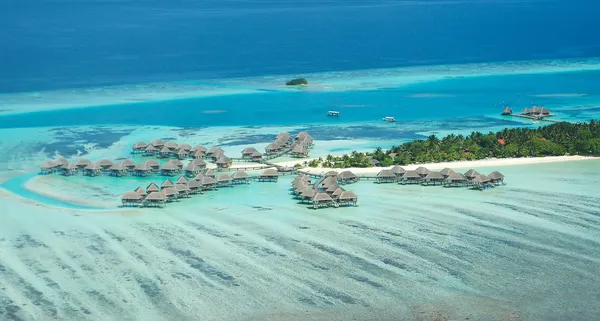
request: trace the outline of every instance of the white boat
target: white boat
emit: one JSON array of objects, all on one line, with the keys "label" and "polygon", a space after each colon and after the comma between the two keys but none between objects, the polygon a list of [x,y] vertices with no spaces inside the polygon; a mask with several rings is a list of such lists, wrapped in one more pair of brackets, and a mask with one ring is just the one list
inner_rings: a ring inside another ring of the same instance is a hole
[{"label": "white boat", "polygon": [[382,118],[383,121],[390,122],[396,122],[395,117],[389,116]]},{"label": "white boat", "polygon": [[340,112],[338,111],[328,111],[327,114],[329,116],[338,117],[340,114]]}]

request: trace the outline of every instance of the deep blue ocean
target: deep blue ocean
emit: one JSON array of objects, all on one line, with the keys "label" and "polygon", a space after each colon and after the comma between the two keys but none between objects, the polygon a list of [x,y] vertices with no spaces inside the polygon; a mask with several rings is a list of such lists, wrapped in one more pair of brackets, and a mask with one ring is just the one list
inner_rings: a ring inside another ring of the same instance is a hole
[{"label": "deep blue ocean", "polygon": [[0,92],[16,92],[191,79],[199,79],[280,74],[298,74],[310,72],[456,63],[600,56],[600,43],[598,39],[600,2],[591,0],[489,0],[347,1],[284,1],[250,0],[244,1],[114,0],[2,0],[0,4]]}]

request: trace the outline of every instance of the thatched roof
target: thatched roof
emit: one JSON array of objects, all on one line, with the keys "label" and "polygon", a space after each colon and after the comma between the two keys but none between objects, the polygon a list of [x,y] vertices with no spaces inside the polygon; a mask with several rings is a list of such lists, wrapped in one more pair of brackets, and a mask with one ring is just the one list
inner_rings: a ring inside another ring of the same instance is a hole
[{"label": "thatched roof", "polygon": [[472,169],[468,170],[468,171],[464,173],[464,176],[471,179],[472,178],[473,178],[480,174],[476,171]]},{"label": "thatched roof", "polygon": [[358,198],[356,194],[354,192],[350,191],[343,191],[338,198],[340,200],[356,199]]},{"label": "thatched roof", "polygon": [[299,174],[301,175],[296,176],[293,181],[301,180],[305,181],[309,181],[311,180],[310,177],[304,174]]},{"label": "thatched roof", "polygon": [[281,138],[288,139],[290,138],[290,134],[287,132],[281,132],[279,133],[278,133],[276,137],[277,139]]},{"label": "thatched roof", "polygon": [[160,188],[154,183],[149,184],[146,188],[146,192],[148,193],[161,191],[160,190]]},{"label": "thatched roof", "polygon": [[256,152],[258,152],[256,148],[252,147],[247,147],[249,148],[245,148],[242,152],[243,155],[251,155]]},{"label": "thatched roof", "polygon": [[125,170],[126,167],[124,166],[123,162],[121,162],[113,164],[110,168],[110,170],[115,170],[120,171]]},{"label": "thatched roof", "polygon": [[313,197],[313,201],[333,201],[333,200],[329,194],[321,192],[319,193],[315,193],[317,194]]},{"label": "thatched roof", "polygon": [[190,163],[185,169],[185,171],[190,172],[198,172],[200,171],[200,167],[199,166],[192,163]]},{"label": "thatched roof", "polygon": [[205,176],[201,173],[197,174],[194,178],[194,180],[201,181]]},{"label": "thatched roof", "polygon": [[375,166],[379,165],[380,162],[376,159],[371,159],[370,161],[373,166]]},{"label": "thatched roof", "polygon": [[177,146],[179,147],[177,148],[182,149],[189,152],[192,148],[189,144],[181,144]]},{"label": "thatched roof", "polygon": [[148,165],[146,166],[153,167],[159,167],[160,165],[160,164],[157,160],[153,160],[153,159],[151,160],[147,160],[145,163]]},{"label": "thatched roof", "polygon": [[174,188],[176,187],[167,187],[169,188],[164,188],[162,191],[162,193],[168,197],[169,196],[177,195],[178,193],[178,191]]},{"label": "thatched roof", "polygon": [[395,165],[390,169],[394,174],[398,176],[398,175],[402,175],[407,172],[406,171],[405,169],[398,165]]},{"label": "thatched roof", "polygon": [[205,173],[204,172],[204,176],[209,177],[215,177],[215,173],[213,169],[207,169]]},{"label": "thatched roof", "polygon": [[92,163],[87,159],[85,158],[81,158],[76,161],[75,165],[79,167],[82,166],[86,166]]},{"label": "thatched roof", "polygon": [[438,172],[432,171],[434,172],[429,172],[425,177],[425,179],[437,179],[441,180],[445,178],[444,177],[440,172]]},{"label": "thatched roof", "polygon": [[160,153],[170,153],[171,151],[170,149],[165,146],[166,147],[163,147],[160,151]]},{"label": "thatched roof", "polygon": [[226,156],[222,155],[216,162],[218,164],[227,164],[231,162],[230,158]]},{"label": "thatched roof", "polygon": [[130,191],[123,194],[122,199],[123,200],[139,200],[143,197],[141,195],[134,191]]},{"label": "thatched roof", "polygon": [[331,194],[331,195],[335,197],[340,197],[338,196],[342,194],[341,193],[345,191],[343,188],[339,187]]},{"label": "thatched roof", "polygon": [[467,179],[463,174],[454,172],[447,177],[447,180],[452,181],[466,181]]},{"label": "thatched roof", "polygon": [[178,170],[179,168],[176,164],[171,162],[166,162],[162,167],[163,170]]},{"label": "thatched roof", "polygon": [[267,151],[276,150],[281,148],[279,144],[273,143],[270,144],[265,147],[265,151]]},{"label": "thatched roof", "polygon": [[150,152],[156,152],[158,150],[155,146],[151,145],[148,145],[145,149],[145,151]]},{"label": "thatched roof", "polygon": [[301,145],[297,145],[290,151],[293,153],[301,154],[305,154],[307,153],[307,149],[306,146]]},{"label": "thatched roof", "polygon": [[426,175],[430,173],[430,170],[426,168],[421,166],[422,167],[418,167],[415,171],[420,175]]},{"label": "thatched roof", "polygon": [[107,159],[103,159],[99,161],[98,160],[97,164],[102,167],[109,167],[113,165],[113,162]]},{"label": "thatched roof", "polygon": [[309,187],[307,187],[302,191],[300,195],[303,197],[314,198],[316,194],[315,190]]},{"label": "thatched roof", "polygon": [[309,135],[308,132],[304,131],[301,132],[300,132],[296,135],[296,139],[300,139]]},{"label": "thatched roof", "polygon": [[172,159],[167,162],[170,163],[174,164],[180,168],[184,167],[183,166],[183,162],[181,160],[177,159]]},{"label": "thatched roof", "polygon": [[167,179],[161,184],[161,189],[167,188],[169,187],[173,187],[174,185],[174,184],[171,180]]},{"label": "thatched roof", "polygon": [[149,145],[144,142],[136,142],[133,146],[133,148],[138,149],[143,149],[147,147],[149,147],[147,146]]},{"label": "thatched roof", "polygon": [[146,198],[146,200],[150,200],[157,201],[165,200],[167,198],[165,194],[161,191],[153,191],[155,192],[151,192]]},{"label": "thatched roof", "polygon": [[225,182],[232,181],[232,178],[228,175],[225,173],[223,173],[219,175],[217,179],[218,182]]},{"label": "thatched roof", "polygon": [[102,167],[96,163],[91,163],[89,164],[83,169],[88,170],[98,170],[102,169]]},{"label": "thatched roof", "polygon": [[504,177],[504,175],[497,171],[495,171],[491,173],[487,176],[491,179],[495,180],[499,179],[503,179]]},{"label": "thatched roof", "polygon": [[175,189],[178,193],[185,192],[189,192],[190,189],[189,188],[187,184],[175,184]]},{"label": "thatched roof", "polygon": [[183,176],[181,176],[176,180],[176,184],[186,184],[188,183],[188,179]]},{"label": "thatched roof", "polygon": [[257,152],[252,153],[252,155],[250,156],[255,157],[262,157],[262,153],[261,153],[257,151]]},{"label": "thatched roof", "polygon": [[60,167],[64,170],[70,170],[79,168],[74,164],[70,163],[68,163],[63,165]]},{"label": "thatched roof", "polygon": [[337,184],[331,184],[328,188],[327,186],[326,192],[330,192],[329,193],[333,192],[339,188],[341,187],[336,183]]},{"label": "thatched roof", "polygon": [[277,170],[272,168],[269,168],[262,171],[261,176],[271,177],[275,177],[279,176],[279,174]]},{"label": "thatched roof", "polygon": [[309,185],[305,184],[303,185],[301,185],[293,186],[293,190],[298,193],[303,191],[308,188],[312,188]]},{"label": "thatched roof", "polygon": [[214,178],[206,176],[205,177],[204,176],[200,182],[200,183],[202,186],[211,185],[217,183],[217,182]]},{"label": "thatched roof", "polygon": [[193,179],[195,180],[190,180],[188,183],[188,187],[191,189],[195,189],[200,187],[200,183],[197,180]]},{"label": "thatched roof", "polygon": [[189,152],[182,148],[179,148],[176,153],[179,156],[186,156],[188,153]]},{"label": "thatched roof", "polygon": [[141,196],[145,196],[147,195],[146,191],[142,188],[138,186],[134,191],[135,192]]},{"label": "thatched roof", "polygon": [[292,186],[295,189],[301,188],[309,186],[309,184],[305,182],[299,181],[294,183],[293,182]]},{"label": "thatched roof", "polygon": [[338,172],[331,170],[333,171],[329,171],[324,174],[324,176],[326,176],[337,177],[338,173]]},{"label": "thatched roof", "polygon": [[65,159],[66,158],[61,157],[53,161],[57,166],[58,167],[62,167],[64,165],[69,163],[70,162]]},{"label": "thatched roof", "polygon": [[224,152],[225,151],[221,148],[217,146],[214,147],[212,147],[209,151],[208,149],[208,154],[223,154]]},{"label": "thatched roof", "polygon": [[176,149],[178,146],[179,145],[175,142],[171,141],[164,143],[164,147],[166,147],[170,149]]},{"label": "thatched roof", "polygon": [[206,166],[206,162],[204,160],[200,159],[195,159],[190,162],[192,164],[194,164],[198,166],[204,167]]},{"label": "thatched roof", "polygon": [[383,169],[385,170],[381,170],[377,175],[377,177],[384,178],[394,178],[397,176],[391,171],[393,170]]},{"label": "thatched roof", "polygon": [[192,150],[196,151],[200,151],[204,153],[208,152],[207,151],[207,150],[204,146],[200,145],[197,145],[193,147]]},{"label": "thatched roof", "polygon": [[122,162],[124,166],[129,167],[135,167],[136,165],[134,161],[133,163],[133,161],[129,159],[127,159],[120,161]]},{"label": "thatched roof", "polygon": [[247,178],[250,176],[244,171],[237,171],[233,173],[232,178],[234,179],[238,179]]},{"label": "thatched roof", "polygon": [[340,179],[347,179],[356,178],[357,176],[353,173],[350,171],[343,171],[337,175],[337,178]]},{"label": "thatched roof", "polygon": [[201,158],[205,156],[205,152],[198,150],[197,150],[193,152],[192,151],[191,156],[192,156],[198,159]]},{"label": "thatched roof", "polygon": [[44,162],[41,166],[42,169],[51,169],[56,167],[56,164],[52,161],[48,161]]},{"label": "thatched roof", "polygon": [[164,141],[160,139],[157,139],[153,141],[152,140],[151,145],[152,145],[156,147],[161,147],[165,145],[165,142]]},{"label": "thatched roof", "polygon": [[449,168],[445,168],[440,171],[440,172],[442,175],[447,177],[448,176],[453,173],[455,172],[451,169]]},{"label": "thatched roof", "polygon": [[325,188],[327,188],[333,184],[337,184],[337,180],[336,177],[330,176],[326,178],[321,182],[321,185]]},{"label": "thatched roof", "polygon": [[486,183],[491,181],[491,180],[488,176],[481,174],[480,174],[473,178],[472,181],[474,183]]},{"label": "thatched roof", "polygon": [[422,176],[415,170],[409,170],[402,176],[405,178],[419,178]]}]

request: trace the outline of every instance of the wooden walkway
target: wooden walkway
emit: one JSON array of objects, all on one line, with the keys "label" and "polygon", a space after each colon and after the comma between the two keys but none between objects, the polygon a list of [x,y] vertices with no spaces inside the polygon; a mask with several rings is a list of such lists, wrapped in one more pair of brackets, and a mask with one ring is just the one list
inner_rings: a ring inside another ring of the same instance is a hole
[{"label": "wooden walkway", "polygon": [[512,114],[508,115],[502,115],[505,116],[509,116],[525,118],[533,120],[541,121],[545,121],[550,122],[557,123],[564,122],[562,121],[553,119],[549,119],[546,117],[551,117],[556,115],[552,115],[554,114],[543,116],[533,116],[517,114]]}]

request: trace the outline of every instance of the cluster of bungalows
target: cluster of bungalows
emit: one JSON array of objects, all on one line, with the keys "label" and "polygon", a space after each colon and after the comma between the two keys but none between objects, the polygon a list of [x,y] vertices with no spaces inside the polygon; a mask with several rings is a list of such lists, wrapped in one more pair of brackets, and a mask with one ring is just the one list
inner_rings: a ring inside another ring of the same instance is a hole
[{"label": "cluster of bungalows", "polygon": [[487,175],[483,175],[472,169],[469,170],[463,174],[456,172],[449,168],[445,168],[440,171],[431,171],[424,167],[419,167],[414,170],[407,170],[397,165],[389,169],[384,169],[377,174],[376,179],[378,183],[420,184],[424,186],[437,185],[448,187],[472,187],[478,189],[484,189],[504,184],[504,175],[496,171]]},{"label": "cluster of bungalows", "polygon": [[276,137],[274,141],[265,147],[265,155],[275,155],[289,150],[292,143],[292,138],[289,133],[285,132],[280,132]]},{"label": "cluster of bungalows", "polygon": [[296,198],[300,200],[302,203],[307,202],[312,205],[314,209],[326,207],[357,206],[357,200],[358,198],[355,193],[346,190],[339,185],[336,176],[324,176],[315,183],[313,185],[310,178],[302,173],[293,180],[291,189]]},{"label": "cluster of bungalows", "polygon": [[232,160],[226,156],[222,148],[216,146],[209,149],[201,145],[199,145],[192,147],[188,144],[180,144],[170,141],[166,142],[162,140],[158,139],[148,144],[144,142],[138,142],[133,145],[133,153],[140,153],[144,156],[155,156],[161,158],[169,158],[173,157],[180,160],[188,158],[197,159],[209,159],[216,163],[217,167],[222,168],[229,168],[232,164]]},{"label": "cluster of bungalows", "polygon": [[290,147],[290,152],[291,156],[301,158],[308,157],[309,153],[309,149],[313,146],[314,142],[313,138],[306,132],[301,132],[296,135],[293,143]]},{"label": "cluster of bungalows", "polygon": [[309,152],[309,148],[313,146],[314,142],[313,138],[307,132],[303,131],[304,132],[300,132],[293,138],[286,132],[282,132],[277,135],[275,141],[265,147],[265,151],[266,155],[277,155],[285,153],[289,153],[291,156],[300,158],[304,157],[308,157]]},{"label": "cluster of bungalows", "polygon": [[551,116],[550,110],[544,107],[533,106],[532,108],[526,108],[522,110],[521,115],[536,117],[542,117]]}]

